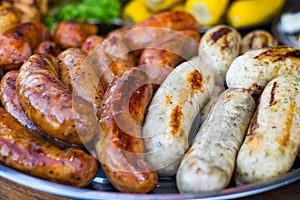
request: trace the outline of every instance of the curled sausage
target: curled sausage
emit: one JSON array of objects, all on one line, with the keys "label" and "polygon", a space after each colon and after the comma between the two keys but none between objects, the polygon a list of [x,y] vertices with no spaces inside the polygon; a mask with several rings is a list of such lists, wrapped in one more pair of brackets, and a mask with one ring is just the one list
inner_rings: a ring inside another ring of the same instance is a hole
[{"label": "curled sausage", "polygon": [[48,40],[50,36],[50,33],[46,26],[41,23],[33,23],[29,22],[27,23],[23,23],[5,31],[0,37],[0,68],[5,70],[18,69],[23,63],[26,59],[30,57],[34,48],[36,48],[39,43],[45,40]]},{"label": "curled sausage", "polygon": [[72,149],[62,150],[48,143],[44,140],[34,135],[24,127],[14,118],[2,108],[0,108],[0,162],[5,165],[28,174],[34,176],[58,183],[79,187],[87,186],[95,176],[98,170],[98,165],[96,160],[90,155],[79,149]]},{"label": "curled sausage", "polygon": [[88,37],[87,37],[83,43],[81,47],[81,49],[87,53],[91,52],[94,48],[101,44],[105,39],[101,36],[96,35],[92,35]]},{"label": "curled sausage", "polygon": [[152,88],[148,81],[147,75],[140,68],[132,68],[123,72],[121,76],[115,81],[105,94],[103,102],[103,106],[98,113],[100,133],[96,141],[96,148],[97,156],[103,170],[112,184],[119,190],[123,192],[138,193],[146,193],[152,190],[156,184],[157,180],[157,174],[149,164],[144,160],[144,144],[141,135],[141,128],[144,118],[144,114],[152,96]]},{"label": "curled sausage", "polygon": [[16,81],[16,87],[21,106],[30,120],[42,131],[51,136],[69,142],[79,144],[85,143],[91,140],[96,130],[96,120],[93,105],[81,97],[72,94],[72,92],[66,88],[58,78],[58,68],[57,59],[48,54],[33,54],[22,66]]}]

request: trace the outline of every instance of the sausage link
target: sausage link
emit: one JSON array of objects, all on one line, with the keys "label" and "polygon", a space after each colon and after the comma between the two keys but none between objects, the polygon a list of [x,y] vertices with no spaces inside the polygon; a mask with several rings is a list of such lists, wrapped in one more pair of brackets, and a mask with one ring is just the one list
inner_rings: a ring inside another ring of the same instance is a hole
[{"label": "sausage link", "polygon": [[188,138],[193,122],[200,110],[210,99],[210,95],[215,85],[214,73],[209,70],[200,60],[197,56],[191,59],[191,60],[184,62],[175,68],[168,76],[156,92],[149,106],[142,132],[145,144],[146,152],[146,159],[157,171],[160,175],[167,176],[171,176],[175,175],[180,162],[185,152],[188,148]]},{"label": "sausage link", "polygon": [[255,101],[249,93],[241,90],[232,90],[230,89],[221,94],[206,120],[203,123],[197,133],[192,145],[185,155],[178,169],[176,177],[176,181],[179,191],[183,193],[192,193],[215,191],[222,190],[228,186],[231,180],[235,167],[236,156],[245,136],[253,112],[255,108]]},{"label": "sausage link", "polygon": [[106,39],[101,36],[96,35],[92,35],[88,37],[87,37],[83,43],[81,47],[81,49],[87,53],[91,52],[92,50],[102,43],[102,42]]},{"label": "sausage link", "polygon": [[50,41],[44,41],[42,42],[35,48],[33,53],[35,54],[40,53],[47,53],[51,55],[56,56],[61,52],[61,49],[59,45],[54,42]]},{"label": "sausage link", "polygon": [[29,22],[27,23],[23,23],[5,31],[0,37],[0,68],[7,70],[18,69],[26,59],[30,57],[34,48],[36,48],[39,43],[45,40],[48,40],[50,36],[50,33],[46,26],[41,23],[35,23]]},{"label": "sausage link", "polygon": [[86,22],[81,22],[73,20],[69,20],[65,21],[59,22],[54,31],[53,37],[54,41],[58,44],[64,49],[66,49],[72,47],[76,47],[80,48],[87,37],[91,35],[95,35],[96,34],[98,30],[97,26]]},{"label": "sausage link", "polygon": [[79,187],[87,186],[95,176],[98,170],[98,165],[96,160],[90,155],[81,150],[77,149],[60,150],[60,149],[48,143],[44,140],[34,135],[24,127],[14,118],[2,108],[0,108],[0,162],[7,166],[36,177],[59,183]]},{"label": "sausage link", "polygon": [[66,88],[58,78],[58,68],[57,59],[48,54],[35,54],[30,57],[22,66],[16,81],[16,87],[21,106],[30,120],[42,131],[51,136],[68,142],[79,144],[85,143],[92,139],[96,130],[96,118],[93,105],[88,102],[84,99],[80,97],[72,95],[72,92]]},{"label": "sausage link", "polygon": [[131,68],[123,73],[112,85],[105,94],[104,98],[103,105],[98,114],[100,129],[100,133],[95,145],[98,159],[101,163],[102,168],[110,181],[117,189],[123,192],[136,193],[146,193],[153,189],[157,181],[157,174],[152,168],[144,159],[144,145],[141,136],[141,128],[144,118],[144,114],[152,96],[152,89],[151,85],[147,84],[148,79],[146,75],[141,69],[135,68]]},{"label": "sausage link", "polygon": [[300,128],[300,98],[299,94],[300,88],[300,78],[289,75],[284,75],[276,78],[269,82],[263,91],[260,98],[259,103],[253,117],[245,139],[240,149],[237,157],[236,176],[236,180],[238,184],[245,184],[265,180],[287,173],[291,168],[297,156],[297,153],[300,146],[300,136],[299,132]]},{"label": "sausage link", "polygon": [[104,89],[97,74],[94,69],[89,63],[85,61],[87,54],[82,50],[78,48],[69,48],[58,55],[59,63],[59,76],[64,85],[71,90],[74,94],[82,97],[91,103],[96,107],[94,108],[99,108],[101,100],[104,95]]}]

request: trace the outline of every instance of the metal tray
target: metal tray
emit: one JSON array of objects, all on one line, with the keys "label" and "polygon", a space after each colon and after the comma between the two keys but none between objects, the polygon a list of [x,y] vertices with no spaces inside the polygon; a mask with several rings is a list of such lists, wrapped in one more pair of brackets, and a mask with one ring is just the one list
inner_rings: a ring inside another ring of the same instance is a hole
[{"label": "metal tray", "polygon": [[173,199],[179,200],[180,199],[231,199],[249,196],[272,190],[300,180],[300,156],[299,154],[290,172],[275,178],[259,182],[254,184],[250,184],[239,186],[235,186],[233,180],[229,187],[223,190],[215,192],[189,194],[191,193],[180,194],[177,189],[174,178],[160,177],[157,187],[150,193],[146,194],[135,194],[121,193],[115,190],[106,178],[101,169],[90,185],[84,188],[77,188],[63,185],[51,182],[30,176],[12,169],[0,164],[0,176],[6,179],[16,183],[39,191],[75,199],[101,199],[105,200],[118,199],[133,199],[137,200],[158,199],[164,200]]}]

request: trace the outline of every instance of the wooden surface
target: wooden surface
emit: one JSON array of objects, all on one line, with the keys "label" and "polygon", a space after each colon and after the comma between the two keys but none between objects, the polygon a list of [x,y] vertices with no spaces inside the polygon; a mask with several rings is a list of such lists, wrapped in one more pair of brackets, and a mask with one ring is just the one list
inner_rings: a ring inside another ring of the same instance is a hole
[{"label": "wooden surface", "polygon": [[[21,186],[13,182],[7,180],[1,177],[0,178],[0,184],[1,182],[0,191],[0,200],[71,200],[71,199],[41,192],[36,190],[31,189],[27,187]],[[270,191],[256,195],[238,199],[241,200],[269,200],[267,199],[274,200],[300,200],[300,181],[288,185],[271,191]]]}]

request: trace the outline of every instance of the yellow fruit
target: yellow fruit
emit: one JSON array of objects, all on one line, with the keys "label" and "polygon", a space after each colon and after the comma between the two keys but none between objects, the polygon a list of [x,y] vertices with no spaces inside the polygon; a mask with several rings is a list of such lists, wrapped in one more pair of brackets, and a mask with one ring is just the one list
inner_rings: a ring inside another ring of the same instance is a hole
[{"label": "yellow fruit", "polygon": [[156,12],[156,13],[161,11],[170,9],[171,7],[175,5],[183,2],[185,0],[146,0],[147,6],[152,12]]},{"label": "yellow fruit", "polygon": [[200,25],[208,27],[217,24],[221,19],[225,13],[227,8],[230,1],[231,0],[187,0],[185,6],[185,10],[190,13],[196,18]]},{"label": "yellow fruit", "polygon": [[185,11],[185,4],[179,4],[174,6],[170,9],[172,10],[179,11]]},{"label": "yellow fruit", "polygon": [[285,0],[236,0],[231,3],[227,12],[227,16],[226,17],[229,24],[235,27],[239,27],[256,25],[264,22],[271,19],[278,14],[283,7],[285,3]]},{"label": "yellow fruit", "polygon": [[134,24],[142,22],[146,20],[151,17],[154,13],[153,13],[148,9],[146,4],[146,0],[130,0],[125,6],[123,10],[122,19],[123,17],[123,22],[126,24]]}]

